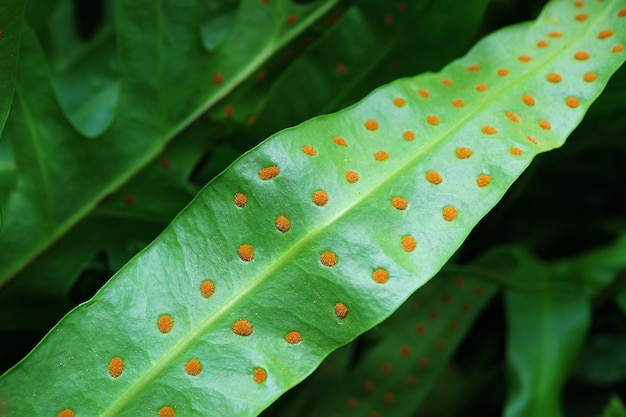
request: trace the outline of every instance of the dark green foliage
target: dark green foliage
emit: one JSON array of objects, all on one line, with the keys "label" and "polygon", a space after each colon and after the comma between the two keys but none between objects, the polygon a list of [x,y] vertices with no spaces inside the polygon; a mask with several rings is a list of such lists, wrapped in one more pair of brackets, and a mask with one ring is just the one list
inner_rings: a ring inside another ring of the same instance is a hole
[{"label": "dark green foliage", "polygon": [[[625,410],[617,394],[626,388],[625,343],[626,325],[626,199],[623,192],[626,74],[620,67],[626,53],[626,2],[554,0],[535,24],[515,25],[478,41],[498,28],[538,17],[544,1],[229,0],[173,1],[4,0],[0,10],[0,373],[16,365],[0,378],[0,415],[86,416],[90,415],[169,416],[211,415],[246,416],[286,416],[585,416],[622,417]],[[238,336],[230,327],[240,319],[254,324],[251,337]],[[58,325],[22,363],[17,362],[71,309],[86,301]],[[316,372],[270,406],[283,392],[304,379],[333,349],[352,341],[327,357]],[[279,166],[279,175],[263,182],[260,168]],[[462,160],[453,155],[458,147],[472,148],[472,158]],[[174,329],[163,333],[162,315],[174,317]],[[415,251],[400,240],[407,233],[418,238]],[[330,201],[320,205],[311,195],[322,188]],[[335,114],[274,134],[313,117],[340,110]],[[280,231],[278,215],[289,217],[291,229]],[[213,282],[215,293],[201,293],[201,282]],[[255,259],[248,261],[242,244],[252,244]],[[271,134],[270,140],[230,164]],[[441,184],[428,174],[431,169],[443,175]],[[523,95],[532,94],[537,104],[524,104]],[[337,265],[323,255],[327,250],[337,255]],[[114,364],[118,355],[124,359],[124,371]],[[245,192],[245,205],[234,195]]]}]

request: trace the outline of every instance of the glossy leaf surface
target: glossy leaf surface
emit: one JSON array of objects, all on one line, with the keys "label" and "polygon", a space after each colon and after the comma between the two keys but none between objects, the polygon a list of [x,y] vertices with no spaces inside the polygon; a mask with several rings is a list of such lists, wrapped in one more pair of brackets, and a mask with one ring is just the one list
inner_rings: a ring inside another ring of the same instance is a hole
[{"label": "glossy leaf surface", "polygon": [[[613,3],[588,3],[584,15],[568,1],[554,1],[536,22],[507,28],[481,40],[469,54],[437,73],[399,80],[374,92],[360,103],[337,114],[318,118],[281,132],[244,156],[203,190],[162,235],[121,270],[93,299],[77,308],[55,327],[32,354],[0,380],[0,388],[10,416],[59,414],[113,416],[162,415],[255,416],[276,397],[311,373],[326,355],[387,317],[413,292],[434,275],[537,153],[560,146],[614,71],[623,63],[626,37],[626,10]],[[35,373],[46,374],[46,385],[31,378]],[[35,394],[46,401],[25,402]]]},{"label": "glossy leaf surface", "polygon": [[[133,256],[153,240],[194,196],[199,189],[189,182],[190,171],[200,157],[207,141],[205,132],[207,123],[198,123],[165,148],[162,153],[139,174],[100,204],[99,208],[34,261],[0,291],[0,331],[13,329],[48,330],[78,303],[89,299],[98,287],[94,287],[96,282],[102,285],[113,274],[107,271],[99,271],[100,280],[94,281],[93,272],[89,266],[96,259],[105,259],[111,270],[118,270]],[[91,292],[84,292],[91,287]],[[92,282],[85,286],[84,282]]]},{"label": "glossy leaf surface", "polygon": [[347,415],[358,416],[383,415],[393,417],[404,417],[413,415],[441,376],[452,355],[478,315],[495,294],[496,285],[460,274],[442,271],[417,292],[387,320],[369,334],[371,347],[354,368],[332,384],[327,384],[315,397],[326,399],[311,405],[311,409],[294,412],[288,409],[282,415],[293,417],[300,415],[319,416]]},{"label": "glossy leaf surface", "polygon": [[[277,69],[265,68],[263,83],[252,78],[225,101],[224,105],[235,109],[231,119],[244,124],[249,117],[255,117],[254,130],[272,133],[281,128],[299,123],[315,115],[336,111],[361,99],[373,88],[397,78],[429,70],[439,69],[450,60],[465,52],[470,44],[472,36],[458,37],[459,32],[469,34],[477,31],[487,2],[483,0],[466,1],[461,3],[451,0],[431,2],[422,0],[403,3],[375,0],[355,2],[335,23],[331,15],[327,20],[331,26],[303,53],[297,56],[284,72],[276,74]],[[212,114],[217,118],[224,110],[219,106]],[[442,27],[456,27],[455,31],[441,31]],[[272,85],[267,92],[268,81]]]},{"label": "glossy leaf surface", "polygon": [[[165,150],[161,160],[155,161],[125,186],[106,200],[94,214],[74,228],[51,249],[47,251],[20,274],[20,279],[12,281],[0,292],[0,330],[15,329],[49,329],[78,301],[86,301],[82,296],[75,297],[72,293],[81,286],[81,274],[94,258],[108,250],[106,257],[115,269],[120,268],[127,259],[145,246],[159,234],[171,218],[191,200],[195,191],[187,181],[190,169],[201,154],[202,143],[199,131],[193,137],[189,136],[187,142],[176,141]],[[43,302],[46,298],[55,300],[55,302]],[[125,259],[120,265],[119,258]]]},{"label": "glossy leaf surface", "polygon": [[[90,113],[87,125],[78,125],[91,134],[107,130],[95,140],[85,140],[64,117],[63,108],[57,103],[46,61],[35,34],[29,30],[24,31],[16,87],[15,103],[3,137],[10,141],[17,171],[16,185],[3,204],[4,221],[0,247],[12,250],[0,250],[0,286],[6,282],[92,210],[101,199],[127,181],[161,151],[167,142],[250,75],[276,51],[334,6],[336,0],[310,5],[299,5],[287,0],[266,3],[249,0],[242,2],[232,30],[220,48],[210,54],[202,45],[199,27],[212,14],[208,4],[186,1],[147,2],[116,1],[116,42],[119,61],[119,95],[116,114],[109,127],[105,116]],[[288,15],[298,16],[293,24],[286,22]]]}]

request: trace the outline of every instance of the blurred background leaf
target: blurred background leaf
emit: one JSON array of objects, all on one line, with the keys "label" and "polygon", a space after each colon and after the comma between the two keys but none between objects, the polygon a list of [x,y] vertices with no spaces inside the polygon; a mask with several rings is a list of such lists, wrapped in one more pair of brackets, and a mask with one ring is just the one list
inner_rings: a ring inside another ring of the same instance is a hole
[{"label": "blurred background leaf", "polygon": [[[68,2],[63,0],[52,13],[51,25],[63,27],[58,36],[51,38],[48,55],[55,68],[51,72],[34,33],[26,30],[23,41],[15,109],[12,125],[4,132],[4,140],[9,140],[15,165],[15,186],[3,206],[5,221],[0,243],[11,247],[13,252],[0,251],[0,285],[4,285],[92,210],[107,195],[120,187],[161,152],[166,144],[253,72],[278,49],[295,37],[335,5],[336,0],[313,4],[295,4],[286,0],[277,0],[267,4],[251,0],[243,1],[238,9],[238,17],[220,47],[209,54],[199,41],[201,24],[214,15],[214,7],[219,2],[197,3],[191,1],[187,3],[173,2],[139,4],[135,1],[120,1],[115,4],[115,36],[117,53],[114,59],[106,27],[87,45],[65,28],[72,13],[66,10]],[[83,137],[74,128],[91,136],[107,131],[92,140]],[[19,216],[28,216],[29,222],[19,222]],[[67,122],[62,110],[69,115],[73,125]],[[51,77],[55,80],[56,92],[51,89]],[[297,17],[293,24],[287,19],[292,15]],[[67,52],[68,45],[79,45]],[[119,95],[116,79],[119,70]],[[57,103],[57,91],[63,91]]]},{"label": "blurred background leaf", "polygon": [[606,407],[601,417],[626,417],[626,409],[623,404],[619,397],[614,397]]},{"label": "blurred background leaf", "polygon": [[[19,53],[20,43],[20,36],[25,4],[25,0],[5,0],[0,11],[0,22],[2,22],[0,29],[0,132],[1,132],[8,116],[12,101],[15,85],[16,71]],[[2,188],[0,188],[0,196],[5,195]],[[4,174],[0,171],[0,178]]]},{"label": "blurred background leaf", "polygon": [[[444,8],[445,2],[342,1],[300,31],[235,86],[213,103],[208,116],[200,115],[167,140],[131,174],[97,198],[87,214],[0,289],[0,339],[12,343],[0,343],[3,370],[17,362],[66,311],[89,297],[124,263],[151,241],[196,191],[231,163],[234,159],[274,131],[349,100],[360,97],[384,81],[426,70],[436,70],[451,57],[461,55],[477,37],[504,25],[536,17],[545,1],[501,0],[465,2]],[[602,374],[608,363],[621,363],[621,353],[606,341],[620,345],[626,311],[626,291],[617,273],[624,249],[611,245],[626,225],[626,196],[621,192],[626,154],[623,140],[626,85],[626,70],[620,69],[563,149],[538,157],[497,208],[478,225],[453,262],[465,265],[499,242],[526,246],[537,258],[557,261],[558,267],[583,274],[584,285],[594,304],[590,331],[564,390],[563,400],[567,416],[599,415],[611,392],[626,391],[619,365]],[[115,22],[116,8],[108,1],[29,0],[25,19],[37,34],[50,69],[51,96],[60,103],[55,119],[69,118],[68,126],[98,142],[107,133],[120,104],[121,69],[118,54],[121,39],[116,32],[121,26]],[[448,406],[447,415],[499,415],[503,394],[504,323],[496,318],[504,313],[499,297],[489,308],[490,319],[481,318],[463,343],[476,348],[464,350],[459,366],[443,385],[462,387],[450,402],[431,402],[430,415],[437,415],[437,407]],[[202,50],[214,53],[225,40],[242,2],[206,2],[206,12],[196,20]],[[16,184],[15,159],[5,132],[0,141],[0,216],[5,214],[6,198]],[[446,47],[412,44],[413,54],[392,54],[392,45],[422,39],[426,34],[414,29],[427,23]],[[356,31],[375,34],[391,52],[381,49],[377,39],[357,50],[342,44],[357,45]],[[593,254],[599,246],[614,252],[607,258]],[[179,162],[167,154],[172,146],[178,145]],[[187,144],[200,154],[196,159],[183,150]],[[186,141],[187,132],[197,131],[199,139]],[[214,72],[210,70],[204,79],[211,85]],[[307,101],[309,97],[319,105],[319,110]],[[446,16],[434,13],[439,6]],[[328,84],[313,84],[321,78]],[[106,162],[117,169],[121,164]],[[4,2],[0,12],[9,10]],[[0,66],[11,61],[0,59]],[[409,31],[399,37],[400,29]]]}]

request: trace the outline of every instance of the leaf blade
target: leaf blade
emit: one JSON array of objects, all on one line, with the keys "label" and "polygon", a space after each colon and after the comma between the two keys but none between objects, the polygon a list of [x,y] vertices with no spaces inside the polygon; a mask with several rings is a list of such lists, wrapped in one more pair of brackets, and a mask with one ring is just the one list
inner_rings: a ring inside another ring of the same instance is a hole
[{"label": "leaf blade", "polygon": [[0,29],[0,133],[3,129],[10,109],[15,86],[16,71],[20,45],[20,35],[26,2],[22,0],[7,0],[0,11],[0,22],[2,22]]},{"label": "leaf blade", "polygon": [[551,288],[550,283],[558,275],[526,256],[517,255],[518,260],[523,266],[515,274],[514,282],[524,281],[530,285],[530,289],[526,291],[509,290],[505,292],[505,300],[508,324],[508,337],[507,360],[509,368],[509,390],[505,413],[505,417],[551,415],[558,416],[563,415],[560,403],[560,393],[574,359],[583,342],[590,323],[591,312],[590,300],[586,293],[572,284],[566,288]]},{"label": "leaf blade", "polygon": [[[0,251],[0,285],[4,284],[90,212],[100,200],[126,182],[162,150],[166,143],[248,76],[276,50],[303,30],[336,4],[337,0],[310,6],[298,6],[284,0],[268,4],[247,0],[242,3],[233,31],[246,34],[209,56],[198,42],[195,23],[211,12],[195,1],[151,3],[139,6],[136,1],[116,3],[117,42],[120,59],[120,89],[117,112],[111,125],[102,136],[93,141],[85,141],[66,121],[50,86],[50,76],[42,50],[34,33],[27,29],[23,33],[18,85],[23,85],[21,98],[30,110],[32,120],[39,120],[34,129],[46,138],[47,160],[36,167],[51,178],[50,183],[69,184],[73,187],[48,187],[48,200],[39,198],[28,160],[34,154],[13,135],[15,161],[21,158],[27,163],[17,164],[17,184],[3,208],[5,221],[0,239],[0,246],[12,249]],[[290,11],[298,11],[300,20],[296,25],[288,25],[281,19],[271,19],[274,15],[281,18]],[[232,77],[217,83],[207,74],[214,74],[216,69],[231,71]],[[21,221],[21,215],[28,212],[33,214],[33,222]],[[16,115],[16,129],[24,131],[20,117]],[[272,37],[258,36],[270,32]],[[242,45],[247,38],[252,43]],[[54,216],[45,212],[52,209]],[[250,50],[250,54],[239,53]]]},{"label": "leaf blade", "polygon": [[[32,367],[45,369],[51,380],[66,375],[49,363],[49,358],[70,355],[75,369],[89,369],[90,382],[104,387],[97,401],[80,391],[40,406],[39,414],[52,413],[51,406],[75,408],[78,414],[135,415],[175,406],[177,410],[215,415],[254,415],[285,390],[308,375],[329,352],[381,321],[431,276],[457,248],[476,222],[494,205],[535,154],[560,145],[579,120],[589,101],[599,94],[606,79],[624,60],[618,53],[594,63],[604,71],[594,84],[582,85],[578,113],[552,115],[553,130],[534,148],[506,113],[514,102],[518,107],[526,85],[535,86],[537,98],[562,104],[568,90],[543,92],[545,71],[556,53],[535,61],[530,67],[502,47],[490,62],[491,49],[498,39],[517,40],[524,29],[529,36],[553,29],[553,13],[573,18],[573,7],[560,11],[565,2],[553,2],[536,25],[526,25],[500,32],[479,44],[469,55],[445,68],[441,74],[426,74],[379,89],[363,102],[336,115],[319,118],[280,133],[246,155],[204,189],[155,242],[126,266],[96,297],[67,316],[28,359],[0,380],[13,399],[26,396],[14,391]],[[610,11],[590,17],[588,34],[615,18],[616,5],[598,4]],[[559,50],[558,61],[567,64],[582,40],[575,37]],[[488,94],[479,90],[473,64],[490,70]],[[107,377],[107,363],[120,355],[127,365],[120,377]],[[504,82],[495,74],[503,60],[520,79]],[[467,101],[466,113],[459,115],[450,99],[462,93]],[[495,114],[502,120],[493,128],[508,135],[494,140],[488,126]],[[447,93],[442,79],[457,79],[462,89]],[[428,97],[440,99],[442,112],[432,115]],[[278,215],[291,220],[288,232],[276,227]],[[349,313],[341,319],[334,309],[338,301],[348,307]],[[204,298],[203,285],[209,279],[214,285],[209,298]],[[158,325],[166,313],[173,321],[173,327]],[[457,150],[468,146],[475,150],[471,159]],[[359,172],[359,181],[351,182],[345,170]],[[403,139],[403,130],[412,128],[417,138]],[[37,386],[38,392],[54,396],[49,387]],[[491,182],[479,183],[479,175],[489,174]],[[9,404],[10,411],[19,416],[19,404]],[[266,378],[255,378],[255,370],[263,368]],[[538,118],[538,114],[520,112],[520,117]],[[547,130],[530,123],[529,132]],[[441,171],[443,182],[428,172]],[[510,150],[523,146],[524,156]],[[432,90],[426,97],[419,90],[426,87]],[[348,147],[335,139],[340,133]],[[615,36],[624,41],[624,29]],[[405,104],[394,101],[401,94]],[[580,67],[567,70],[577,75]]]}]

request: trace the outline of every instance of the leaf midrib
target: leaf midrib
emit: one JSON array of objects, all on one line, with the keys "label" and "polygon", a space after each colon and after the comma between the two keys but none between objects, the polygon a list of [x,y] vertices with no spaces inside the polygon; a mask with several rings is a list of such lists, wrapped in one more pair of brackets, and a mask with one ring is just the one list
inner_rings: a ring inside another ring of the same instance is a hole
[{"label": "leaf midrib", "polygon": [[[47,223],[54,226],[47,238],[23,252],[18,259],[1,272],[0,279],[0,290],[29,265],[36,256],[46,250],[65,234],[75,224],[94,210],[103,198],[121,186],[137,174],[165,148],[165,141],[153,146],[142,155],[135,164],[131,165],[124,173],[112,179],[107,186],[67,217],[65,221]],[[206,100],[194,111],[190,113],[187,117],[163,134],[162,138],[174,138],[210,108],[229,94],[242,82],[254,73],[257,68],[271,57],[273,53],[292,40],[329,10],[333,8],[340,0],[329,0],[313,12],[291,31],[285,34],[282,38],[269,43],[251,60],[249,64],[240,70],[237,75],[225,81],[223,88],[207,96]]]},{"label": "leaf midrib", "polygon": [[25,121],[26,127],[31,134],[22,139],[31,143],[31,148],[33,151],[33,155],[37,161],[34,168],[37,172],[37,177],[41,178],[38,182],[41,186],[41,191],[44,196],[43,213],[45,217],[44,224],[48,226],[46,229],[46,234],[50,233],[52,228],[50,226],[54,224],[54,216],[51,210],[50,182],[43,167],[44,163],[44,158],[42,154],[40,135],[35,123],[32,118],[27,103],[22,99],[23,95],[21,83],[15,83],[15,88],[17,95],[17,101],[20,107]]},{"label": "leaf midrib", "polygon": [[[407,168],[418,162],[423,155],[428,155],[428,151],[438,146],[454,133],[466,125],[467,121],[488,106],[478,103],[461,117],[457,123],[453,123],[445,130],[434,136],[432,140],[415,150],[410,156],[390,170],[387,176],[383,176],[383,180],[369,189],[358,194],[353,201],[345,205],[302,238],[297,241],[265,269],[260,272],[230,298],[219,308],[210,314],[208,318],[200,323],[156,361],[155,365],[140,377],[130,389],[125,392],[103,413],[101,417],[109,417],[120,411],[127,404],[146,386],[193,343],[199,336],[205,333],[228,312],[243,299],[261,285],[298,253],[302,248],[307,246],[324,231],[356,206],[378,191],[401,174]],[[561,51],[576,43],[585,36],[571,36],[569,43],[565,42],[561,48],[553,48],[554,52],[548,54],[540,64],[516,78],[508,78],[511,82],[502,84],[498,89],[489,89],[491,99],[488,103],[495,103],[506,92],[533,76],[556,58],[561,55]],[[607,6],[595,16],[595,20],[612,10],[611,6]],[[594,26],[591,20],[585,30],[577,33],[587,35]],[[439,73],[456,64],[459,60],[455,60]],[[538,22],[527,22],[528,29]],[[387,85],[395,84],[397,81]],[[482,103],[489,101],[485,99]]]},{"label": "leaf midrib", "polygon": [[[234,77],[224,84],[224,88],[216,93],[211,95],[193,112],[171,129],[167,137],[173,137],[177,135],[204,113],[213,105],[233,91],[240,83],[246,79],[269,58],[276,51],[299,35],[305,29],[334,7],[341,0],[328,0],[298,24],[294,29],[277,40],[275,33],[271,41],[239,72],[239,76]],[[142,380],[146,380],[146,384],[162,369],[170,362],[166,361],[162,366],[157,366],[160,361],[152,368],[157,370],[153,372],[148,372],[142,376],[132,388],[128,390],[103,413],[101,417],[113,416],[122,410],[125,404],[132,400],[140,391]],[[114,189],[120,186],[124,180],[133,176],[144,166],[146,162],[136,167],[131,173],[116,182]],[[162,146],[152,150],[147,161],[152,160],[160,151]],[[102,198],[98,196],[90,207],[92,208]],[[65,223],[70,226],[75,222],[76,217]],[[188,338],[185,338],[174,346],[171,351]],[[180,348],[174,357],[180,353]],[[85,210],[84,214],[92,210]],[[172,357],[170,354],[164,357]]]}]

